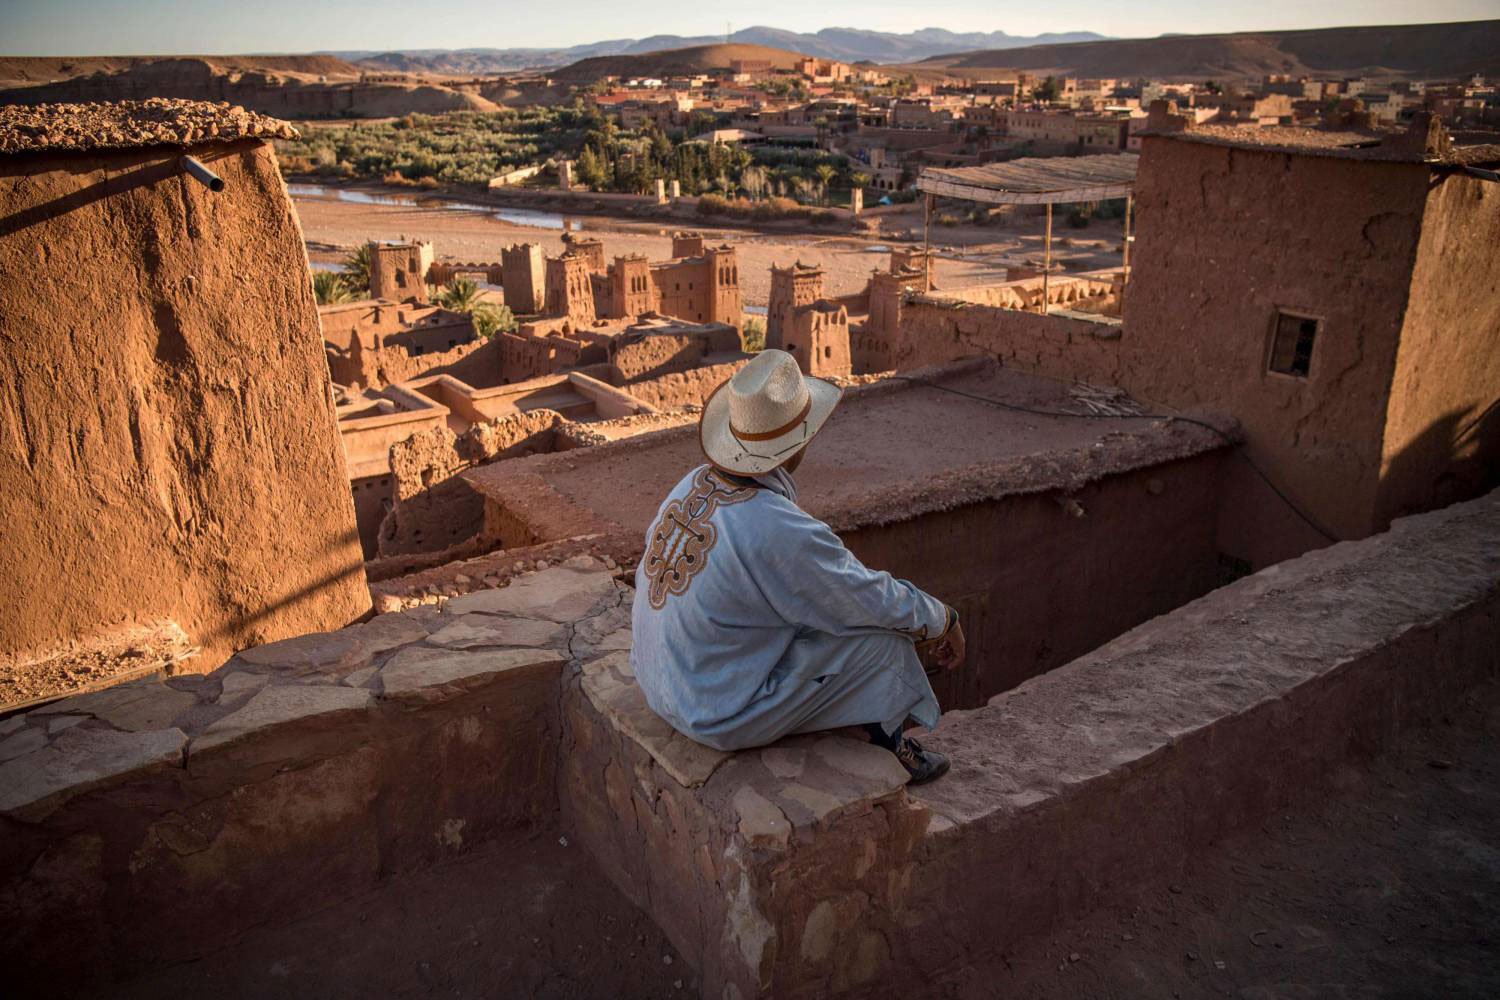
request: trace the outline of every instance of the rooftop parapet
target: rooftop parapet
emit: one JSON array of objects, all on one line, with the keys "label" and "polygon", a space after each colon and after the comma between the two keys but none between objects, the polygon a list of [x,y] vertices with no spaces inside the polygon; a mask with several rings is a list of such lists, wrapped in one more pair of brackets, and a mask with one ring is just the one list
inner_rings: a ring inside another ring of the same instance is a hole
[{"label": "rooftop parapet", "polygon": [[300,134],[287,122],[224,103],[156,98],[145,100],[82,104],[13,105],[0,108],[0,153],[65,152],[169,146],[186,147],[207,142],[225,142],[243,138],[290,139]]}]

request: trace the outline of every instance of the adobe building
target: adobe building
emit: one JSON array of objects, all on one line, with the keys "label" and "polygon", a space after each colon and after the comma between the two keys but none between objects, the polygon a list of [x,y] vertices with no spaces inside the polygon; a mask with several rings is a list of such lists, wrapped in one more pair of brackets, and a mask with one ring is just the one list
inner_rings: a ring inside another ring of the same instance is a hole
[{"label": "adobe building", "polygon": [[476,334],[470,315],[423,303],[374,299],[319,307],[326,359],[334,384],[377,389],[439,369],[454,369],[480,379],[485,368],[499,366],[480,357],[460,365],[487,346]]},{"label": "adobe building", "polygon": [[[1158,413],[1217,404],[1242,423],[1246,442],[1241,461],[1225,470],[1233,483],[1221,546],[1228,565],[1255,570],[1334,541],[1367,537],[1400,516],[1475,496],[1500,482],[1500,427],[1494,402],[1500,392],[1500,260],[1490,249],[1500,241],[1500,198],[1492,174],[1500,159],[1500,145],[1457,146],[1431,116],[1420,116],[1407,131],[1375,131],[1361,124],[1339,129],[1194,125],[1157,102],[1131,184],[1138,221],[1121,321],[1107,291],[1117,274],[1071,275],[1038,288],[1036,279],[936,295],[904,294],[894,360],[898,368],[917,367],[968,354],[987,354],[1021,370],[1122,388]],[[1004,165],[1009,176],[1056,181],[1054,160],[1020,160]],[[940,171],[934,180],[984,186],[988,167]]]},{"label": "adobe building", "polygon": [[599,238],[580,236],[566,230],[560,238],[566,250],[584,258],[586,269],[590,274],[603,274],[605,270],[605,260],[603,242]]},{"label": "adobe building", "polygon": [[428,283],[429,272],[434,262],[434,251],[431,242],[415,242],[391,244],[373,242],[368,244],[370,252],[370,280],[369,289],[371,298],[424,303],[429,300]]},{"label": "adobe building", "polygon": [[[1299,523],[1244,469],[1245,491],[1265,517],[1245,520],[1249,535],[1225,544],[1258,567],[1336,538],[1360,538],[1384,529],[1396,517],[1473,497],[1500,482],[1500,256],[1500,185],[1482,171],[1500,166],[1500,145],[1456,148],[1435,119],[1421,115],[1406,133],[1328,132],[1294,128],[1191,127],[1154,107],[1152,127],[1144,136],[1136,195],[1140,221],[1125,306],[1121,384],[1138,397],[1180,408],[1220,400],[1246,429],[1246,452],[1322,529]],[[1283,547],[1251,554],[1257,538],[1284,538]]]},{"label": "adobe building", "polygon": [[615,257],[603,281],[595,286],[596,298],[599,315],[604,318],[622,318],[638,316],[653,311],[655,303],[648,259],[644,254],[631,254]]},{"label": "adobe building", "polygon": [[576,324],[589,325],[597,318],[588,257],[571,251],[566,251],[559,257],[546,259],[545,280],[545,312],[550,317],[564,317]]},{"label": "adobe building", "polygon": [[893,371],[897,366],[897,351],[902,323],[903,305],[908,294],[922,292],[928,283],[928,275],[919,267],[908,267],[894,261],[889,271],[874,270],[868,286],[868,312],[864,322],[851,331],[851,363],[856,373]]},{"label": "adobe building", "polygon": [[[0,108],[0,154],[8,181],[0,185],[0,359],[0,424],[7,429],[0,459],[0,588],[9,609],[0,623],[0,664],[31,663],[88,639],[109,645],[110,636],[155,623],[172,623],[200,653],[189,665],[206,671],[243,646],[349,623],[370,608],[302,233],[281,178],[270,140],[295,134],[288,124],[237,108],[200,102],[156,99],[138,102]],[[184,153],[196,158],[223,183],[217,192],[185,171]],[[38,693],[11,687],[7,702]]]},{"label": "adobe building", "polygon": [[819,376],[850,375],[852,370],[849,316],[845,305],[823,298],[823,272],[817,267],[805,265],[799,261],[787,268],[772,267],[770,296],[767,313],[766,346],[783,350],[791,354],[805,373]]},{"label": "adobe building", "polygon": [[515,244],[502,250],[502,273],[506,303],[517,316],[543,312],[546,300],[545,267],[542,246],[535,244]]},{"label": "adobe building", "polygon": [[[654,312],[692,322],[723,323],[739,328],[742,324],[742,301],[738,276],[737,253],[733,245],[703,246],[701,237],[680,233],[673,236],[673,260],[652,263],[650,270],[654,297]],[[696,252],[678,256],[678,250]]]}]

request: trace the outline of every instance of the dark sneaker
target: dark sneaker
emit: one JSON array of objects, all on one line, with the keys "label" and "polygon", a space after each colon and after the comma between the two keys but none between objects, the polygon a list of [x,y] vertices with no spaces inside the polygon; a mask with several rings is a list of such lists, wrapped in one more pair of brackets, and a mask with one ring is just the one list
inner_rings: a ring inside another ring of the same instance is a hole
[{"label": "dark sneaker", "polygon": [[938,752],[925,750],[917,740],[909,737],[903,737],[894,753],[898,760],[908,772],[910,776],[908,784],[919,785],[936,779],[947,773],[950,767],[950,762],[947,756]]}]

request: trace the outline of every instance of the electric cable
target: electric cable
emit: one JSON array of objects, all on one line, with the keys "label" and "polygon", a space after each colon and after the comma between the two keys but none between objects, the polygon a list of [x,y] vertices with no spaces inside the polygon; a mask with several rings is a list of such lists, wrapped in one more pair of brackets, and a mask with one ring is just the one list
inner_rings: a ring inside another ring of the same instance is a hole
[{"label": "electric cable", "polygon": [[1246,455],[1240,442],[1221,429],[1206,421],[1179,415],[1146,413],[1134,414],[1080,413],[1043,410],[1011,403],[908,375],[892,374],[887,377],[906,381],[1013,411],[1047,417],[1105,420],[1156,420],[1177,421],[1192,424],[1208,429],[1232,447],[1234,451],[1287,507],[1328,542],[1336,543],[1342,541],[1294,503],[1260,467]]}]

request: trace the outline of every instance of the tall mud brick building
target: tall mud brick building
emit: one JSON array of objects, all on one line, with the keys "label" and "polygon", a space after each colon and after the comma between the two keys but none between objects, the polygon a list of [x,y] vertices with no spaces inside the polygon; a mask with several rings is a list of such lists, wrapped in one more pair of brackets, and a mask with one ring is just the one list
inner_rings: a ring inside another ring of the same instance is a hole
[{"label": "tall mud brick building", "polygon": [[[215,104],[153,100],[110,105],[7,108],[0,114],[0,546],[0,590],[15,601],[0,620],[0,666],[43,659],[63,648],[95,643],[105,656],[128,651],[142,629],[170,630],[207,670],[247,645],[348,623],[370,608],[302,236],[268,139],[291,133],[286,123]],[[183,156],[190,153],[223,181],[219,192],[185,172]]]}]

